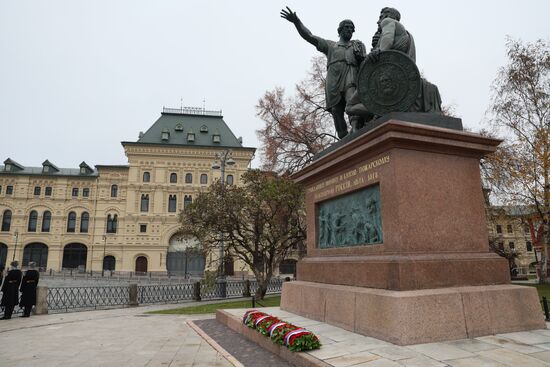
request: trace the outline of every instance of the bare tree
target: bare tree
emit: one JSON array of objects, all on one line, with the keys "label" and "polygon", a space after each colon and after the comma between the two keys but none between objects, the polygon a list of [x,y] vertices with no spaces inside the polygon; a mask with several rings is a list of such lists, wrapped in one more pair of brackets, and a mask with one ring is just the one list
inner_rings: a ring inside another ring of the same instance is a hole
[{"label": "bare tree", "polygon": [[265,122],[265,126],[256,132],[262,144],[262,150],[263,169],[280,173],[292,173],[299,170],[310,162],[315,154],[323,150],[330,144],[338,140],[332,133],[333,124],[331,115],[324,109],[325,99],[325,87],[326,61],[325,57],[314,57],[312,61],[311,68],[306,79],[297,84],[295,94],[287,97],[283,88],[278,87],[271,91],[267,91],[259,101],[256,107],[257,115]]},{"label": "bare tree", "polygon": [[508,64],[500,69],[493,85],[493,93],[489,119],[494,131],[505,136],[505,141],[496,152],[483,161],[483,166],[486,182],[501,201],[508,204],[523,205],[530,207],[535,214],[532,220],[535,224],[530,226],[534,236],[537,227],[542,226],[543,237],[542,242],[541,282],[547,282],[548,245],[550,241],[549,215],[550,211],[550,41],[540,40],[533,43],[525,43],[508,38],[507,45]]}]

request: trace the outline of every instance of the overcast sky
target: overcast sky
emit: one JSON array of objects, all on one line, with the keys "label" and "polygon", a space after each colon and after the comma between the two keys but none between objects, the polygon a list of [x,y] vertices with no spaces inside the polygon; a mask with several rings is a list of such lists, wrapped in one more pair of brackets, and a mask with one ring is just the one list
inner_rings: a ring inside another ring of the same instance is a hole
[{"label": "overcast sky", "polygon": [[280,8],[288,4],[316,36],[336,40],[339,20],[351,18],[356,26],[355,38],[370,44],[380,9],[386,5],[400,9],[403,24],[415,37],[418,67],[430,81],[438,85],[444,104],[452,104],[467,127],[479,129],[489,103],[490,85],[499,67],[505,64],[505,39],[507,35],[527,41],[550,37],[550,1],[470,1],[366,1],[328,1],[227,1],[47,0],[0,0],[0,162],[9,157],[26,166],[39,166],[46,158],[61,167],[76,167],[83,160],[90,164],[127,164],[120,141],[134,141],[159,117],[163,106],[179,107],[183,98],[183,105],[202,107],[204,98],[207,109],[222,109],[224,118],[237,137],[242,135],[245,146],[260,147],[255,132],[263,123],[256,116],[255,105],[265,91],[280,85],[292,93],[294,84],[305,77],[312,57],[318,54],[315,48],[301,39],[292,25],[279,17]]}]

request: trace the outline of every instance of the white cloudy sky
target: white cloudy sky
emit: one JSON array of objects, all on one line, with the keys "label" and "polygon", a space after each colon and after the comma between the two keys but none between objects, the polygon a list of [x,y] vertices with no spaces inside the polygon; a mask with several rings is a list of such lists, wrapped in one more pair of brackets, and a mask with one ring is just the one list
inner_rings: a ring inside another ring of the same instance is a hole
[{"label": "white cloudy sky", "polygon": [[90,164],[127,164],[120,141],[133,141],[158,118],[163,106],[179,107],[181,97],[185,106],[201,106],[204,97],[207,109],[223,109],[224,119],[238,136],[243,136],[245,146],[259,146],[255,131],[263,125],[255,114],[255,105],[266,90],[282,85],[290,92],[295,83],[304,77],[311,59],[318,52],[299,37],[292,25],[279,17],[279,11],[285,4],[294,9],[314,34],[331,39],[337,39],[336,29],[339,21],[348,17],[356,23],[355,37],[369,45],[381,7],[394,6],[402,12],[402,22],[415,37],[418,66],[428,79],[438,85],[445,104],[453,104],[467,127],[479,129],[489,102],[490,85],[499,67],[506,63],[504,43],[507,35],[527,41],[550,37],[550,0],[499,1],[378,1],[285,1],[95,0],[0,0],[0,162],[9,157],[27,166],[38,166],[47,158],[61,167],[76,167],[83,159]]}]

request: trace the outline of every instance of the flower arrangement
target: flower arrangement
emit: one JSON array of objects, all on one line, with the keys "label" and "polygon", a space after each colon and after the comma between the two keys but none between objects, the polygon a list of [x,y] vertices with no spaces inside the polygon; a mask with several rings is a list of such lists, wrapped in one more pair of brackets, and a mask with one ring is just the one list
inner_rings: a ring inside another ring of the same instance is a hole
[{"label": "flower arrangement", "polygon": [[270,338],[273,343],[286,346],[292,351],[299,351],[317,349],[321,346],[319,339],[311,332],[288,323],[276,317],[257,310],[250,310],[245,313],[243,317],[243,323],[249,327],[255,329],[264,335]]}]

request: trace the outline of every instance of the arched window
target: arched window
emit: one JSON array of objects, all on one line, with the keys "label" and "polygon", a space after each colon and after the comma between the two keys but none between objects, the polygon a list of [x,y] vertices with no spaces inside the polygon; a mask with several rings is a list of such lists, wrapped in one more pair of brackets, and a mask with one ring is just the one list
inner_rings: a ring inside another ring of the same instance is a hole
[{"label": "arched window", "polygon": [[143,182],[150,182],[150,173],[148,172],[144,172],[143,175]]},{"label": "arched window", "polygon": [[81,215],[80,228],[80,232],[83,233],[88,233],[89,221],[89,213],[87,212],[83,212]]},{"label": "arched window", "polygon": [[111,186],[111,197],[117,197],[118,193],[118,186],[115,184]]},{"label": "arched window", "polygon": [[137,273],[146,273],[148,268],[148,261],[146,257],[144,256],[140,256],[136,258],[135,271]]},{"label": "arched window", "polygon": [[176,195],[169,195],[168,208],[168,212],[176,212],[177,204],[177,199]]},{"label": "arched window", "polygon": [[207,184],[208,182],[208,178],[207,174],[201,174],[200,179],[200,184]]},{"label": "arched window", "polygon": [[71,232],[73,233],[75,232],[76,224],[76,213],[74,212],[70,212],[68,215],[67,228],[67,232]]},{"label": "arched window", "polygon": [[116,260],[114,256],[108,255],[109,256],[105,256],[103,260],[103,269],[106,270],[113,271],[115,270]]},{"label": "arched window", "polygon": [[11,210],[5,210],[3,214],[2,221],[1,231],[7,232],[5,231],[10,231],[11,224],[12,214]]},{"label": "arched window", "polygon": [[147,194],[142,194],[141,196],[141,200],[140,211],[143,212],[148,212],[149,208],[149,195]]},{"label": "arched window", "polygon": [[42,220],[42,224],[41,231],[44,232],[50,232],[51,220],[51,212],[49,211],[45,211],[43,214]]},{"label": "arched window", "polygon": [[171,173],[170,176],[170,183],[177,183],[177,174],[175,173]]},{"label": "arched window", "polygon": [[37,226],[38,214],[35,210],[31,211],[29,215],[28,228],[28,232],[36,232]]},{"label": "arched window", "polygon": [[118,219],[117,214],[111,215],[110,213],[107,217],[107,224],[106,233],[116,233],[117,231],[117,223]]},{"label": "arched window", "polygon": [[38,268],[46,269],[47,265],[48,252],[48,248],[45,244],[39,243],[31,243],[24,247],[23,256],[23,266],[28,266],[29,262],[35,262]]},{"label": "arched window", "polygon": [[192,179],[192,175],[191,173],[187,173],[185,177],[185,183],[190,184],[192,183],[193,177]]},{"label": "arched window", "polygon": [[62,268],[71,269],[75,269],[81,267],[85,269],[87,261],[87,248],[84,244],[76,243],[72,243],[65,246],[63,250]]},{"label": "arched window", "polygon": [[233,175],[227,175],[226,181],[227,185],[233,185],[234,181]]},{"label": "arched window", "polygon": [[190,195],[185,195],[184,198],[184,209],[187,209],[192,202],[192,196]]},{"label": "arched window", "polygon": [[7,261],[7,254],[8,248],[6,244],[2,243],[0,243],[0,265],[5,265]]}]

